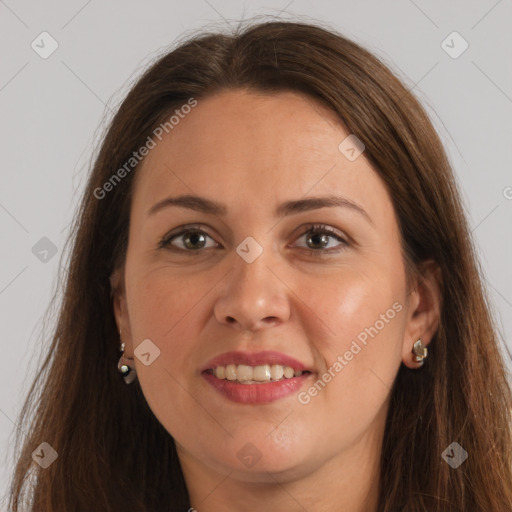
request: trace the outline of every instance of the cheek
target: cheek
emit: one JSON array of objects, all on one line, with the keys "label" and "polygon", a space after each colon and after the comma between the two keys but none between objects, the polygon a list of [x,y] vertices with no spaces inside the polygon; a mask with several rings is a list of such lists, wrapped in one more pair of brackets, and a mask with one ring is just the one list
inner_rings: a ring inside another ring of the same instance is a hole
[{"label": "cheek", "polygon": [[[397,334],[403,326],[402,317],[404,296],[403,285],[399,276],[391,274],[382,269],[358,271],[348,267],[332,273],[329,278],[303,277],[296,281],[295,294],[302,298],[309,311],[307,315],[300,313],[302,317],[311,319],[307,324],[309,340],[325,355],[334,357],[349,349],[353,340],[357,340],[363,346],[369,346],[372,339],[379,339],[379,343],[373,344],[376,351],[383,345],[394,345],[397,341]],[[319,324],[323,325],[320,336],[318,328]]]},{"label": "cheek", "polygon": [[[149,339],[157,348],[159,355],[150,365],[146,366],[136,359],[137,374],[148,403],[157,417],[169,410],[169,404],[173,403],[173,408],[190,407],[190,397],[185,390],[183,377],[194,373],[197,369],[197,358],[194,354],[195,347],[194,342],[200,335],[201,324],[197,317],[202,299],[210,287],[192,284],[189,279],[186,286],[180,280],[161,271],[146,274],[143,278],[133,281],[131,288],[127,292],[130,298],[129,309],[131,330],[135,351],[143,340]],[[165,424],[169,422],[163,418],[159,418]]]},{"label": "cheek", "polygon": [[197,311],[201,300],[207,293],[209,287],[194,280],[187,279],[186,281],[171,273],[160,270],[149,273],[134,282],[133,287],[129,292],[131,297],[130,310],[130,319],[135,344],[147,337],[154,339],[161,349],[168,345],[183,346],[179,342],[183,331],[192,333],[193,325],[198,326],[197,322],[191,319]]},{"label": "cheek", "polygon": [[[314,286],[312,282],[303,282],[300,296],[307,297],[307,305],[316,315],[310,314],[311,322],[308,326],[308,339],[313,340],[313,347],[320,362],[320,381],[306,390],[302,403],[310,403],[313,408],[336,405],[331,410],[333,418],[339,418],[335,424],[353,423],[354,427],[368,423],[385,402],[401,362],[401,350],[405,321],[404,298],[400,280],[384,272],[355,273],[341,272],[322,287]],[[323,335],[319,336],[317,315],[324,325]]]}]

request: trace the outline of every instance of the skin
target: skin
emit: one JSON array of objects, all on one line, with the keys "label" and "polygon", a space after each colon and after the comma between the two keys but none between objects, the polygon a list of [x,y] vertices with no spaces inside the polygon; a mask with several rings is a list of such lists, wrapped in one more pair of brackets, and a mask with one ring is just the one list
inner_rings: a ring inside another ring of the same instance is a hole
[{"label": "skin", "polygon": [[[420,337],[426,347],[438,328],[440,294],[438,271],[407,291],[398,226],[391,200],[383,182],[364,155],[350,162],[337,148],[349,134],[330,110],[308,97],[292,92],[264,94],[243,90],[229,90],[204,99],[148,154],[137,173],[131,211],[128,251],[125,264],[112,275],[115,314],[129,358],[142,340],[149,338],[161,354],[147,367],[135,356],[136,373],[152,411],[174,439],[193,506],[200,512],[235,511],[321,511],[370,512],[377,511],[378,471],[390,390],[401,363],[416,371],[422,366],[412,360],[412,345]],[[213,357],[230,350],[275,350],[293,356],[316,371],[301,390],[307,389],[345,353],[359,334],[382,317],[397,302],[403,307],[355,356],[308,404],[300,404],[296,393],[266,405],[251,405],[232,402],[212,388],[200,375],[200,368]],[[340,195],[362,206],[373,222],[350,208],[326,207],[276,219],[273,208],[287,200]],[[225,203],[227,214],[218,216],[172,206],[148,217],[147,211],[161,199],[190,193]],[[200,222],[209,232],[196,240],[180,235],[172,243],[192,255],[157,247],[161,239],[182,225]],[[331,227],[351,245],[347,246],[328,233],[328,249],[343,249],[328,254],[321,241],[304,234],[316,222]],[[249,264],[235,252],[238,245],[250,235],[263,247],[263,254]],[[251,467],[246,467],[236,455],[246,443],[253,443],[262,458]]]}]

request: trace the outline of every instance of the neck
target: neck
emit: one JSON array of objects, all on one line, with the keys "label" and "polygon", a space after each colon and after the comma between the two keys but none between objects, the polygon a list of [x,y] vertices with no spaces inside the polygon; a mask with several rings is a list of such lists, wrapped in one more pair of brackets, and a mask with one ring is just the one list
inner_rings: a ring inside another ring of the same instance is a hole
[{"label": "neck", "polygon": [[178,452],[190,499],[191,506],[199,512],[269,512],[304,512],[308,510],[327,512],[377,512],[378,504],[381,447],[383,429],[378,429],[380,434],[366,433],[349,449],[339,453],[316,467],[312,467],[307,461],[300,467],[287,470],[278,474],[265,472],[251,474],[250,479],[234,470],[219,472],[206,465],[177,444]]}]

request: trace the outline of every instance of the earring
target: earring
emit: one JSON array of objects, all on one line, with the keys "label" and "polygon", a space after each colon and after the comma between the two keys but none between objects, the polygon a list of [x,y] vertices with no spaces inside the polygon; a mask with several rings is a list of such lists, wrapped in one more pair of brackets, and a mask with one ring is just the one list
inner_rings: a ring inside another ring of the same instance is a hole
[{"label": "earring", "polygon": [[412,351],[413,355],[413,360],[422,364],[423,364],[425,358],[427,357],[428,353],[427,347],[424,347],[420,338],[414,343]]},{"label": "earring", "polygon": [[[135,359],[124,356],[125,344],[124,342],[121,342],[120,347],[120,351],[122,353],[117,366],[118,370],[122,375],[126,384],[132,383],[136,378],[136,372],[135,368],[131,362]],[[120,338],[121,336],[121,329],[120,331]]]}]

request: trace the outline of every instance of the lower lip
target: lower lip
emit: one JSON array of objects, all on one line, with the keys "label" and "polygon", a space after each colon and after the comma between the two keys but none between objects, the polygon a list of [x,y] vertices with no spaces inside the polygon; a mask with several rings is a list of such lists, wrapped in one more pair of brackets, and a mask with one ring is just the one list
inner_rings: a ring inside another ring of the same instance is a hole
[{"label": "lower lip", "polygon": [[202,375],[213,387],[227,398],[237,403],[256,404],[263,404],[273,402],[294,393],[302,387],[306,379],[313,374],[305,373],[300,376],[273,382],[257,384],[242,384],[237,382],[220,379],[209,373],[202,373]]}]

